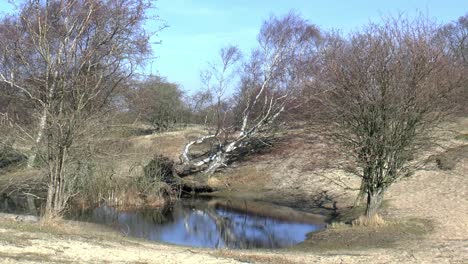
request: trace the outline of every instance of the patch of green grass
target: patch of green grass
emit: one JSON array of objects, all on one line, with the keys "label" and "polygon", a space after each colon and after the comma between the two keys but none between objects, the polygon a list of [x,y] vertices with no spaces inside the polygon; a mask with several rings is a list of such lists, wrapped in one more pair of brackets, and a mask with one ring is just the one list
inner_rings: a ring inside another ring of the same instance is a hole
[{"label": "patch of green grass", "polygon": [[468,133],[464,134],[461,134],[456,136],[455,139],[458,140],[468,141]]}]

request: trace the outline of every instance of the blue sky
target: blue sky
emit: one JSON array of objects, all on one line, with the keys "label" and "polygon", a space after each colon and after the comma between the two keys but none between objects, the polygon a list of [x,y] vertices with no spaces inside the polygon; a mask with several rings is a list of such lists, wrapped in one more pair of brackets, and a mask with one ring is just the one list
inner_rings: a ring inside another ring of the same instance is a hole
[{"label": "blue sky", "polygon": [[[411,17],[419,13],[425,14],[439,23],[445,23],[454,20],[468,12],[468,0],[391,0],[385,1],[369,0],[235,0],[159,0],[155,2],[156,9],[151,11],[165,21],[169,27],[158,34],[158,39],[162,40],[162,44],[154,46],[154,61],[145,68],[146,73],[158,74],[167,77],[169,81],[179,83],[185,90],[194,91],[200,88],[199,72],[206,67],[207,63],[216,59],[219,49],[228,44],[238,45],[247,56],[256,43],[256,35],[263,21],[274,15],[280,16],[294,10],[310,22],[315,24],[324,29],[339,29],[344,33],[357,29],[370,21],[378,22],[382,16],[403,13]],[[0,0],[0,10],[8,12],[7,0]],[[146,25],[149,29],[155,27],[154,22],[150,22]]]},{"label": "blue sky", "polygon": [[187,90],[195,90],[200,87],[199,72],[206,67],[207,62],[217,59],[218,50],[228,44],[238,45],[247,56],[256,44],[256,35],[263,21],[268,19],[270,15],[282,15],[294,10],[311,22],[325,29],[339,29],[346,32],[356,29],[371,21],[377,21],[384,15],[395,15],[401,12],[411,16],[421,13],[425,14],[441,23],[451,21],[468,12],[468,0],[445,0],[441,1],[431,0],[390,0],[386,1],[356,0],[265,0],[159,0],[156,4],[158,8],[157,12],[170,26],[159,34],[163,44],[155,47],[155,54],[158,58],[153,62],[153,72],[157,71],[171,81],[179,83]]}]

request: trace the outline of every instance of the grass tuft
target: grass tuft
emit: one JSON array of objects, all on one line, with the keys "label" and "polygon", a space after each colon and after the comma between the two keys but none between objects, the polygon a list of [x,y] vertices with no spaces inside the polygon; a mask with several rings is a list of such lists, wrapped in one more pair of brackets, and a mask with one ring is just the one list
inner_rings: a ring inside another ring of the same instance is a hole
[{"label": "grass tuft", "polygon": [[361,216],[352,222],[352,226],[358,226],[373,227],[377,227],[386,225],[388,223],[379,215],[377,214],[369,218],[364,216]]}]

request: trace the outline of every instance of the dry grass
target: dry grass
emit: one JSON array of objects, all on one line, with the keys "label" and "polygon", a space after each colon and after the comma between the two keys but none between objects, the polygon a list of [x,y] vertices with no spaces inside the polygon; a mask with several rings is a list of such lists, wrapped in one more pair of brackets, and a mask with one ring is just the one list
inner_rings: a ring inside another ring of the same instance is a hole
[{"label": "dry grass", "polygon": [[39,234],[49,237],[60,237],[60,238],[73,236],[100,241],[104,240],[115,241],[122,241],[124,237],[119,233],[109,227],[97,224],[65,220],[61,218],[47,218],[49,219],[42,218],[39,222],[35,223],[18,222],[16,221],[5,219],[0,219],[1,230],[0,234],[7,234],[11,243],[20,244],[28,239],[32,239]]},{"label": "dry grass", "polygon": [[387,224],[387,223],[380,215],[376,214],[369,218],[364,216],[361,216],[353,221],[352,222],[352,226],[356,226],[373,227],[383,226]]},{"label": "dry grass", "polygon": [[177,161],[185,144],[192,140],[193,140],[206,133],[201,127],[189,127],[183,130],[173,131],[143,136],[131,137],[127,140],[133,145],[127,150],[132,153],[139,152],[147,153],[149,152],[153,154],[158,153]]},{"label": "dry grass", "polygon": [[109,203],[122,209],[126,209],[144,206],[156,207],[160,206],[164,203],[164,199],[162,199],[160,190],[167,189],[167,184],[160,182],[150,182],[144,178],[144,168],[156,154],[160,154],[173,160],[177,161],[183,147],[194,135],[203,133],[202,129],[198,127],[189,127],[183,130],[172,131],[147,135],[122,137],[119,133],[109,133],[106,138],[96,140],[95,150],[96,156],[92,158],[93,175],[83,175],[84,179],[81,184],[85,187],[80,192],[83,197],[75,202],[85,208],[91,204],[105,200]]},{"label": "dry grass", "polygon": [[351,221],[351,223],[345,221],[341,221],[333,222],[328,225],[327,226],[328,229],[340,229],[369,227],[370,228],[374,228],[383,227],[390,224],[394,224],[396,222],[394,221],[387,221],[384,219],[378,214],[375,215],[369,218],[365,216],[362,215],[355,219]]},{"label": "dry grass", "polygon": [[[264,186],[264,182],[270,178],[270,171],[266,169],[262,166],[255,166],[254,163],[249,162],[247,163],[241,164],[234,168],[229,168],[225,171],[217,175],[217,186],[213,187],[227,187],[227,189],[238,188],[242,188],[243,191],[257,191],[261,190]],[[215,182],[215,179],[210,181]]]},{"label": "dry grass", "polygon": [[427,160],[431,161],[434,160],[437,165],[438,168],[442,170],[453,170],[461,160],[468,158],[468,145],[462,145],[450,148],[443,152],[432,156]]}]

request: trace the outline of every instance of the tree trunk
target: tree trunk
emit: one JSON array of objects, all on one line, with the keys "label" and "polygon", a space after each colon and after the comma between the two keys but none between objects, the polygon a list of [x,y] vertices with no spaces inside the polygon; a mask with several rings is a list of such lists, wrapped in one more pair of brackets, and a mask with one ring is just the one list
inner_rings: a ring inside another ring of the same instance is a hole
[{"label": "tree trunk", "polygon": [[65,186],[64,164],[66,157],[66,148],[60,146],[52,160],[49,160],[49,181],[47,198],[46,203],[45,213],[44,217],[51,218],[60,217],[63,212],[68,199],[68,194],[66,193]]},{"label": "tree trunk", "polygon": [[361,184],[358,195],[357,196],[353,206],[356,207],[360,205],[363,200],[365,196],[366,191],[365,182],[363,178],[361,181]]},{"label": "tree trunk", "polygon": [[375,215],[377,212],[383,200],[384,192],[384,190],[380,189],[373,191],[368,190],[367,193],[367,200],[366,217],[369,218]]},{"label": "tree trunk", "polygon": [[55,218],[60,217],[63,212],[66,203],[66,199],[64,198],[65,194],[61,185],[64,183],[62,179],[62,184],[59,178],[58,180],[59,175],[51,175],[51,178],[53,178],[53,182],[49,184],[47,196],[45,212],[44,217],[47,218]]},{"label": "tree trunk", "polygon": [[216,170],[222,166],[224,166],[226,162],[226,154],[222,152],[218,152],[215,158],[208,168],[204,172],[208,175],[212,175]]},{"label": "tree trunk", "polygon": [[47,108],[44,107],[42,115],[40,119],[38,133],[35,140],[35,145],[31,148],[32,153],[31,154],[28,158],[27,167],[31,169],[34,165],[38,150],[39,150],[39,143],[41,142],[42,138],[43,137],[47,119]]},{"label": "tree trunk", "polygon": [[49,218],[53,217],[54,213],[54,207],[53,203],[54,199],[55,187],[51,185],[53,185],[53,183],[49,183],[46,201],[46,206],[44,214],[44,217]]},{"label": "tree trunk", "polygon": [[34,198],[30,195],[28,195],[26,196],[28,208],[28,212],[34,215],[37,215],[37,210],[35,205]]}]

